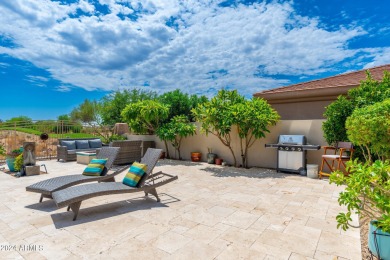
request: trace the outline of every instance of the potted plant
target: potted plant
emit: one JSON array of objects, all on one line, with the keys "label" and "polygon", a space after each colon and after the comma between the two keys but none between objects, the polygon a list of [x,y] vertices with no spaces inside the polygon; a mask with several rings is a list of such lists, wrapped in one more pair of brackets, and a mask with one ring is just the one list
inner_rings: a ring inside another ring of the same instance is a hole
[{"label": "potted plant", "polygon": [[212,148],[208,148],[207,161],[210,164],[214,164],[215,162],[215,160],[217,156],[215,153],[212,153]]},{"label": "potted plant", "polygon": [[14,172],[15,170],[14,164],[15,162],[16,157],[17,157],[22,154],[22,151],[20,149],[17,149],[13,150],[9,153],[6,156],[6,162],[8,167],[11,172]]},{"label": "potted plant", "polygon": [[23,164],[23,154],[18,155],[15,159],[14,164],[14,171],[19,172],[22,170]]},{"label": "potted plant", "polygon": [[191,154],[191,158],[192,162],[199,162],[201,159],[201,155],[203,155],[199,152],[192,152]]},{"label": "potted plant", "polygon": [[215,160],[215,164],[218,165],[222,165],[223,159],[221,158],[216,158]]},{"label": "potted plant", "polygon": [[351,174],[346,177],[342,172],[338,171],[331,174],[330,178],[330,182],[339,185],[346,185],[345,191],[341,192],[338,200],[340,205],[347,205],[347,213],[339,213],[336,218],[338,223],[337,227],[345,230],[351,227],[356,227],[351,224],[351,214],[354,212],[360,215],[360,217],[367,217],[370,222],[368,242],[369,248],[372,253],[381,259],[390,259],[390,177],[390,160],[384,161],[378,160],[371,164],[371,162],[361,163],[356,160],[347,163]]}]

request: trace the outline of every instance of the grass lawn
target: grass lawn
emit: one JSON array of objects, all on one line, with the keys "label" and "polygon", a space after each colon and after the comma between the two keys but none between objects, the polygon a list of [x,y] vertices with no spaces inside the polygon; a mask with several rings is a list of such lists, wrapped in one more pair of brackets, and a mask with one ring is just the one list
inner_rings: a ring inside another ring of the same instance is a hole
[{"label": "grass lawn", "polygon": [[[52,138],[65,138],[69,137],[70,138],[84,138],[95,137],[95,135],[86,133],[62,133],[64,134],[49,133],[49,136]],[[21,132],[29,134],[37,135],[38,136],[42,134],[42,132],[34,129],[28,128],[16,127],[2,127],[1,129],[0,127],[0,131],[6,130],[10,130],[14,131]]]}]

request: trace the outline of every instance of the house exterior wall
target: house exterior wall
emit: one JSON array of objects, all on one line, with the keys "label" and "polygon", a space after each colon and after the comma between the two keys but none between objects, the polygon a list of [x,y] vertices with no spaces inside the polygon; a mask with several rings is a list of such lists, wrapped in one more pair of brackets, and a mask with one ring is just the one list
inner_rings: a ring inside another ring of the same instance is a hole
[{"label": "house exterior wall", "polygon": [[324,119],[323,115],[325,111],[325,107],[335,100],[327,100],[325,101],[316,101],[302,102],[280,103],[271,103],[271,105],[280,115],[282,120],[307,120]]},{"label": "house exterior wall", "polygon": [[[308,143],[320,145],[326,145],[321,128],[323,120],[314,119],[316,120],[280,120],[277,125],[270,128],[270,133],[267,134],[265,138],[256,141],[249,151],[248,163],[250,167],[272,168],[276,168],[277,158],[277,149],[265,148],[265,143],[277,143],[279,134],[302,134],[306,136]],[[207,161],[206,158],[208,151],[208,147],[221,158],[229,164],[233,164],[233,158],[228,148],[221,143],[218,138],[210,134],[207,136],[199,132],[200,124],[196,122],[197,128],[197,134],[193,136],[183,139],[181,151],[181,155],[184,160],[191,160],[191,152],[202,152],[202,161]],[[153,135],[149,136],[135,135],[128,135],[128,140],[155,140],[157,148],[165,149],[164,143],[159,140],[159,138]],[[323,150],[317,151],[307,151],[307,164],[320,164]],[[237,158],[238,165],[241,165],[240,149],[239,140],[236,129],[232,133],[232,146]],[[173,147],[169,144],[169,148],[171,156],[175,156]]]}]

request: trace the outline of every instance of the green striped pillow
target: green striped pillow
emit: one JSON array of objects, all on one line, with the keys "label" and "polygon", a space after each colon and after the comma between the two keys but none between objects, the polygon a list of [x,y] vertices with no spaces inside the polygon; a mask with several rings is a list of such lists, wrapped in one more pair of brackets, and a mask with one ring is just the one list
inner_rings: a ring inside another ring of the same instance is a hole
[{"label": "green striped pillow", "polygon": [[108,159],[92,159],[88,165],[85,169],[83,173],[83,175],[90,176],[99,176],[102,174],[105,167],[105,165]]},{"label": "green striped pillow", "polygon": [[136,187],[138,183],[141,179],[142,177],[145,173],[147,169],[147,166],[148,165],[135,162],[134,162],[126,175],[123,180],[123,184],[133,187]]}]

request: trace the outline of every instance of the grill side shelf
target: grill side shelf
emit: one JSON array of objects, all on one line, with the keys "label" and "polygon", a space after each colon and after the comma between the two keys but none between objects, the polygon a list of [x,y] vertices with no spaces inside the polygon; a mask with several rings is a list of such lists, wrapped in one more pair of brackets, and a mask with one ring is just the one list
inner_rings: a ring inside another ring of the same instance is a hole
[{"label": "grill side shelf", "polygon": [[268,148],[277,148],[281,145],[279,144],[265,144],[265,147]]}]

